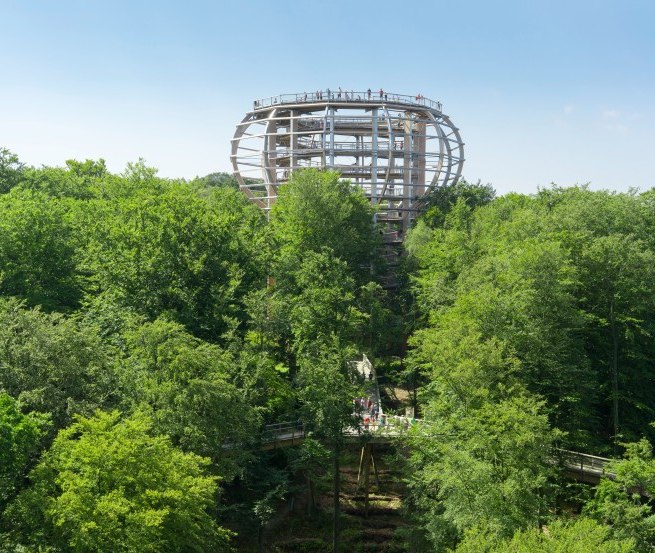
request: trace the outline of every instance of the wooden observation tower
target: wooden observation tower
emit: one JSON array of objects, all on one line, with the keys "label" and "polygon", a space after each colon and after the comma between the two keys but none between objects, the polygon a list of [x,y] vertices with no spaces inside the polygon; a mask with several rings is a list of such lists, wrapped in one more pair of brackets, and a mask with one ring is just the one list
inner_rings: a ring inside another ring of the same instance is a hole
[{"label": "wooden observation tower", "polygon": [[268,210],[275,201],[278,187],[288,180],[293,171],[306,168],[322,168],[335,170],[361,189],[376,208],[376,222],[388,245],[401,242],[404,234],[421,208],[421,199],[431,189],[455,182],[460,177],[464,160],[464,146],[457,128],[443,112],[441,103],[421,96],[409,96],[381,91],[334,91],[328,90],[310,93],[286,94],[254,101],[253,108],[237,126],[232,142],[231,159],[235,175],[244,193],[261,208]]}]

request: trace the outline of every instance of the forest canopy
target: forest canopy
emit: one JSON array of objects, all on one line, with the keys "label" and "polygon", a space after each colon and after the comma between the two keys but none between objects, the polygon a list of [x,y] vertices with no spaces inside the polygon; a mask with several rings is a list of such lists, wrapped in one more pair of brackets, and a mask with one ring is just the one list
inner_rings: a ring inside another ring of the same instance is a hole
[{"label": "forest canopy", "polygon": [[[406,404],[394,403],[399,412],[411,404],[420,420],[403,439],[396,462],[407,485],[403,500],[406,525],[397,535],[400,551],[651,551],[655,544],[652,499],[655,495],[655,400],[655,193],[594,191],[587,187],[548,187],[534,194],[497,196],[491,186],[461,181],[432,192],[404,244],[405,252],[398,267],[386,266],[372,207],[361,191],[334,171],[296,171],[267,215],[246,200],[229,174],[214,173],[191,181],[162,178],[141,159],[114,175],[102,160],[68,161],[61,167],[29,167],[9,150],[0,149],[0,551],[219,551],[241,546],[250,533],[264,551],[264,534],[290,497],[307,496],[308,512],[332,509],[335,537],[339,528],[339,474],[346,445],[343,431],[354,426],[353,401],[366,387],[351,362],[365,353],[374,363],[385,391],[404,391]],[[613,479],[603,478],[596,488],[575,489],[555,461],[563,449],[611,457]],[[299,447],[271,453],[261,446],[267,424],[299,420],[309,438]],[[330,482],[334,508],[315,502],[315,482]],[[385,286],[392,269],[397,287]]]}]

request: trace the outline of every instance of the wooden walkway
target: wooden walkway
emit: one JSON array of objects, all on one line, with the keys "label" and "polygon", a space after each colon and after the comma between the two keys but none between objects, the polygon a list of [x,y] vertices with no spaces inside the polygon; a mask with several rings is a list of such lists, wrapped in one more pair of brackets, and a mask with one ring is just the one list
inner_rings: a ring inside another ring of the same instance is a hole
[{"label": "wooden walkway", "polygon": [[[345,429],[343,433],[345,439],[350,442],[381,443],[390,443],[399,439],[413,426],[423,424],[422,419],[410,419],[406,417],[385,414],[383,411],[375,369],[365,354],[361,360],[353,363],[366,384],[366,392],[373,405],[378,405],[378,420],[366,419],[354,413],[353,419],[359,418],[359,424]],[[552,463],[561,467],[566,476],[577,481],[596,485],[603,475],[613,478],[613,474],[605,471],[610,459],[579,452],[561,449],[554,449]],[[265,426],[262,438],[262,449],[267,450],[300,445],[305,439],[305,425],[300,421],[287,421]]]},{"label": "wooden walkway", "polygon": [[[563,449],[555,449],[552,460],[553,464],[562,466],[565,475],[577,481],[593,484],[597,484],[603,475],[613,478],[613,474],[606,471],[606,467],[611,459]],[[406,434],[407,430],[415,424],[422,424],[421,419],[415,419],[413,423],[406,425],[404,417],[391,417],[386,416],[388,421],[394,421],[386,424],[369,424],[365,429],[364,424],[358,427],[351,427],[344,430],[344,437],[346,441],[355,443],[362,442],[378,444],[394,442]],[[299,445],[305,440],[305,428],[303,423],[299,421],[290,421],[266,426],[262,439],[262,449],[266,450],[282,448]]]}]

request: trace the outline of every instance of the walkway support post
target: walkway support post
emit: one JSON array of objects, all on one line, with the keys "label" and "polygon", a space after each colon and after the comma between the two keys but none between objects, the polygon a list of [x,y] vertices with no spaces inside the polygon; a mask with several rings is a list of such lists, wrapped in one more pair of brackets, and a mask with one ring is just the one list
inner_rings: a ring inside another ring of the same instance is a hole
[{"label": "walkway support post", "polygon": [[333,459],[333,544],[333,553],[339,553],[340,541],[340,462],[339,464],[340,448],[339,440],[337,437],[334,444]]},{"label": "walkway support post", "polygon": [[370,475],[370,471],[372,452],[371,453],[372,446],[370,443],[366,443],[363,448],[363,454],[365,459],[364,464],[363,484],[364,486],[364,507],[365,517],[367,518],[369,513],[369,509]]}]

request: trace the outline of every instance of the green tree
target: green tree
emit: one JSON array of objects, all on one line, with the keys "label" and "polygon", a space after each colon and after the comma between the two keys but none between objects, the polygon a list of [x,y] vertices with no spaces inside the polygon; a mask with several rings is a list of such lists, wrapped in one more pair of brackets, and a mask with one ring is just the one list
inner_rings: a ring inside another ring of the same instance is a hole
[{"label": "green tree", "polygon": [[635,551],[633,540],[613,538],[610,527],[601,525],[590,519],[580,518],[573,522],[557,521],[544,530],[530,529],[517,531],[511,539],[503,539],[493,534],[478,530],[474,530],[468,533],[460,545],[455,549],[456,553],[613,553],[631,553]]},{"label": "green tree", "polygon": [[193,183],[198,184],[206,188],[225,187],[237,189],[239,187],[237,179],[233,174],[222,172],[214,172],[202,177],[198,177],[192,181]]},{"label": "green tree", "polygon": [[20,490],[27,468],[38,452],[44,434],[49,422],[47,416],[32,412],[25,414],[21,413],[15,400],[9,395],[4,392],[0,392],[0,514],[8,500]]},{"label": "green tree", "polygon": [[194,454],[182,452],[173,447],[167,438],[153,435],[151,422],[146,417],[136,416],[121,420],[119,413],[97,413],[93,418],[81,418],[58,435],[51,448],[30,475],[31,487],[21,494],[8,513],[8,518],[14,525],[14,540],[32,547],[53,546],[62,550],[77,552],[116,552],[227,551],[230,533],[216,525],[209,512],[215,501],[217,489],[216,478],[205,475],[208,461]]},{"label": "green tree", "polygon": [[610,526],[612,535],[619,539],[633,539],[636,544],[635,551],[642,552],[652,551],[655,546],[655,515],[653,515],[653,497],[655,497],[655,461],[651,444],[644,438],[638,442],[626,444],[625,459],[613,461],[606,467],[607,473],[614,475],[610,478],[606,476],[602,478],[595,491],[594,497],[586,503],[583,510],[584,514]]},{"label": "green tree", "polygon": [[249,458],[248,445],[257,439],[260,426],[256,406],[249,402],[248,392],[237,379],[236,361],[230,353],[192,336],[179,324],[160,319],[150,323],[146,323],[125,334],[129,355],[124,361],[120,370],[123,404],[130,410],[145,409],[151,417],[156,431],[167,435],[181,448],[212,459],[217,471],[226,478],[231,478],[240,473]]},{"label": "green tree", "polygon": [[498,536],[511,536],[514,530],[539,526],[545,516],[551,490],[548,478],[554,474],[549,462],[550,448],[554,437],[541,404],[526,396],[512,394],[509,398],[494,402],[485,402],[479,408],[453,412],[448,418],[430,419],[416,428],[416,436],[410,439],[414,449],[414,465],[416,469],[413,484],[417,504],[423,512],[423,525],[437,546],[454,537],[453,529],[460,533],[477,526],[482,526]]},{"label": "green tree", "polygon": [[300,351],[313,347],[314,342],[324,342],[332,336],[338,336],[343,341],[353,340],[363,320],[363,316],[355,306],[355,282],[349,274],[347,265],[339,259],[334,257],[330,250],[324,250],[319,253],[307,251],[300,265],[292,274],[296,288],[291,298],[290,323],[296,351]]},{"label": "green tree", "polygon": [[82,325],[59,314],[45,314],[37,308],[29,309],[16,300],[0,300],[0,387],[18,399],[23,409],[51,414],[55,430],[61,428],[69,423],[73,414],[91,414],[96,408],[114,405],[117,399],[115,393],[117,383],[112,362],[105,347],[93,329]]},{"label": "green tree", "polygon": [[566,431],[568,446],[601,451],[608,446],[607,436],[633,437],[652,419],[651,386],[643,384],[652,381],[653,352],[648,339],[653,331],[652,303],[654,279],[652,274],[654,247],[651,233],[655,225],[648,196],[592,192],[583,188],[563,189],[552,188],[533,196],[509,194],[473,210],[459,198],[439,228],[431,229],[423,222],[411,233],[408,248],[416,267],[415,293],[425,327],[447,331],[447,327],[464,318],[476,333],[503,341],[521,363],[521,381],[531,392],[542,395],[548,402],[552,424]]},{"label": "green tree", "polygon": [[307,436],[304,440],[299,448],[289,448],[290,466],[293,472],[301,472],[305,480],[306,488],[306,499],[307,515],[311,517],[314,513],[316,507],[317,497],[315,487],[315,482],[319,477],[323,476],[329,471],[330,465],[330,451],[320,442],[311,436]]},{"label": "green tree", "polygon": [[163,314],[183,324],[197,336],[216,341],[235,324],[245,319],[242,298],[263,278],[258,255],[258,233],[263,221],[260,213],[235,191],[227,188],[214,190],[208,197],[203,198],[188,184],[156,181],[146,168],[133,168],[126,179],[129,186],[137,187],[135,191],[98,204],[96,209],[80,214],[80,226],[86,225],[90,232],[90,239],[83,256],[82,268],[89,274],[88,289],[91,294],[107,293],[121,306],[132,308],[152,320]]},{"label": "green tree", "polygon": [[303,419],[316,435],[330,449],[332,460],[333,500],[333,552],[337,553],[340,549],[340,456],[342,451],[343,435],[344,429],[353,424],[352,413],[352,400],[359,392],[351,362],[354,356],[353,349],[340,343],[338,337],[334,336],[322,343],[315,343],[311,349],[306,351],[300,356],[298,376],[299,398],[302,403]]},{"label": "green tree", "polygon": [[0,193],[6,193],[19,184],[22,180],[25,168],[23,163],[21,163],[17,155],[13,154],[8,148],[0,147]]},{"label": "green tree", "polygon": [[0,294],[22,297],[31,305],[40,305],[49,310],[70,310],[77,307],[81,292],[77,281],[75,257],[76,245],[76,236],[69,220],[67,207],[57,199],[52,199],[42,193],[16,188],[0,197]]},{"label": "green tree", "polygon": [[595,238],[581,253],[581,260],[587,282],[587,297],[590,321],[589,344],[599,354],[594,363],[610,378],[603,378],[605,394],[609,401],[612,433],[615,441],[622,437],[621,411],[631,424],[626,429],[629,438],[635,435],[629,430],[639,428],[639,421],[644,414],[655,415],[655,409],[650,403],[648,395],[642,392],[643,372],[639,366],[645,361],[641,344],[650,338],[655,327],[651,313],[655,307],[653,296],[655,289],[655,252],[643,241],[634,236],[615,233]]},{"label": "green tree", "polygon": [[99,196],[109,183],[117,178],[108,173],[104,159],[96,161],[87,159],[83,162],[67,159],[65,167],[52,167],[30,168],[25,170],[24,177],[21,183],[21,187],[54,198],[62,199],[67,198],[75,200],[87,200]]},{"label": "green tree", "polygon": [[432,189],[423,200],[425,213],[421,219],[433,228],[441,227],[445,222],[447,215],[459,201],[463,202],[466,206],[473,209],[487,204],[494,200],[496,194],[493,188],[490,184],[482,185],[480,181],[474,184],[470,183],[463,179],[459,179],[458,181],[449,183],[443,186]]},{"label": "green tree", "polygon": [[276,201],[270,213],[270,222],[273,241],[282,248],[283,253],[297,257],[309,252],[320,252],[327,248],[346,263],[361,284],[370,278],[370,267],[375,249],[375,236],[373,230],[373,211],[370,203],[359,189],[353,186],[349,181],[340,179],[339,173],[331,171],[306,170],[294,172],[289,182],[280,187]]}]

